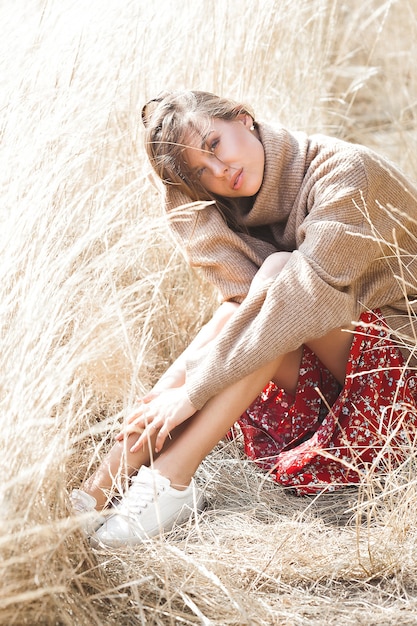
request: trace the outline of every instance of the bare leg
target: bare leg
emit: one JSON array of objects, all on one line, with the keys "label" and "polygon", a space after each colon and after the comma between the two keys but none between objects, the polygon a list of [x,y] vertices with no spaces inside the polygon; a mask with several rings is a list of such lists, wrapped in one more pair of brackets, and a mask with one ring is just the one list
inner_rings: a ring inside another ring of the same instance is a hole
[{"label": "bare leg", "polygon": [[181,488],[189,484],[193,475],[201,462],[214,447],[224,436],[245,410],[262,390],[284,363],[286,357],[281,357],[275,361],[271,362],[230,386],[208,401],[206,405],[192,418],[187,422],[187,426],[167,450],[163,450],[155,461],[154,466],[164,476],[170,479],[173,486]]},{"label": "bare leg", "polygon": [[[279,387],[293,394],[297,386],[302,348],[279,358],[227,388],[209,401],[196,415],[168,450],[163,450],[153,465],[176,486],[188,485],[197,468],[202,461],[262,390],[270,380],[274,380]],[[309,342],[310,347],[341,384],[344,384],[346,366],[353,334],[335,328],[322,338]]]},{"label": "bare leg", "polygon": [[[123,483],[144,464],[148,465],[152,459],[147,446],[132,454],[130,450],[138,435],[131,435],[124,441],[116,441],[110,451],[95,472],[84,482],[83,489],[97,500],[97,509],[104,507],[108,501],[108,495],[117,483]],[[205,345],[217,336],[239,305],[231,302],[225,302],[215,313],[212,319],[199,333],[187,350],[197,351],[203,349]],[[287,252],[278,252],[267,258],[252,282],[251,291],[255,289],[267,279],[278,274],[292,255]],[[280,373],[280,381],[283,387],[294,393],[297,382],[301,349],[286,357]],[[181,386],[185,381],[184,353],[170,368],[154,388],[155,391],[160,387]],[[184,428],[183,426],[172,433],[174,440]],[[164,453],[168,448],[169,444],[165,444]],[[151,441],[152,449],[155,441]]]},{"label": "bare leg", "polygon": [[353,339],[353,335],[354,325],[346,329],[335,329],[326,334],[325,336],[307,343],[308,347],[312,350],[325,366],[333,375],[341,385],[344,385],[346,373],[346,367]]},{"label": "bare leg", "polygon": [[[166,444],[160,455],[154,460],[154,467],[179,487],[187,485],[202,459],[208,454],[260,392],[267,383],[271,380],[291,394],[295,393],[298,381],[302,347],[293,352],[282,356],[231,386],[209,401],[201,411],[172,433],[172,440]],[[116,483],[126,479],[143,465],[148,465],[153,460],[147,446],[132,454],[129,449],[138,435],[130,435],[127,441],[116,442],[110,452],[96,471],[85,483],[84,490],[96,497],[98,510],[107,503],[107,494]],[[353,335],[335,328],[324,337],[312,341],[307,344],[340,383],[344,383],[346,366]],[[255,289],[258,284],[280,272],[290,257],[290,253],[281,252],[268,257],[252,284],[251,289]],[[212,334],[218,334],[237,306],[230,303],[230,307],[214,320]]]},{"label": "bare leg", "polygon": [[142,465],[150,463],[150,455],[148,447],[144,447],[137,452],[131,454],[130,449],[137,438],[137,435],[130,435],[125,441],[116,441],[97,469],[85,482],[82,489],[93,496],[97,502],[96,508],[100,510],[108,503],[108,494],[118,482],[122,483]]},{"label": "bare leg", "polygon": [[[200,463],[223,437],[270,380],[274,380],[278,386],[291,393],[295,392],[298,380],[302,346],[298,350],[280,357],[230,386],[211,399],[198,413],[172,432],[172,438],[164,447],[159,455],[153,460],[147,446],[135,453],[130,453],[131,440],[137,438],[133,434],[124,442],[116,442],[108,455],[99,468],[86,483],[84,489],[96,498],[98,510],[107,503],[107,493],[114,486],[115,480],[122,481],[135,472],[143,465],[148,465],[153,461],[153,467],[170,480],[172,485],[179,489],[186,488]],[[309,342],[309,346],[343,385],[347,360],[353,335],[335,328],[323,338]]]},{"label": "bare leg", "polygon": [[[101,510],[108,502],[108,494],[116,485],[124,482],[143,465],[149,465],[153,459],[155,468],[159,469],[159,458],[173,448],[177,450],[176,441],[181,442],[179,447],[181,451],[182,445],[194,447],[198,461],[188,481],[201,461],[227,432],[232,425],[266,385],[273,377],[282,388],[286,388],[290,393],[294,393],[298,378],[301,349],[280,358],[230,387],[213,399],[197,414],[172,432],[172,439],[166,443],[159,456],[150,454],[148,446],[142,448],[137,452],[131,453],[130,448],[137,439],[137,434],[130,435],[125,441],[116,442],[95,472],[83,484],[83,489],[97,500],[97,509]],[[243,388],[249,400],[244,399],[240,388]],[[237,413],[233,412],[233,399],[235,399]],[[156,434],[149,442],[152,450]],[[209,411],[210,418],[200,418],[201,414],[206,416]],[[224,408],[225,417],[223,419],[220,407]],[[183,439],[184,435],[189,432],[192,434]],[[212,411],[216,414],[216,418],[212,418]],[[178,486],[189,484],[178,482]],[[202,458],[200,449],[205,451]],[[199,441],[205,445],[200,448]],[[198,426],[193,426],[196,421]],[[218,428],[214,425],[218,422]]]},{"label": "bare leg", "polygon": [[[109,494],[114,493],[115,487],[118,492],[118,486],[127,484],[128,478],[137,472],[142,465],[149,465],[159,456],[151,452],[154,448],[156,434],[150,438],[149,445],[142,447],[139,451],[132,453],[130,449],[137,439],[137,434],[132,434],[123,441],[116,441],[95,472],[87,479],[83,485],[83,490],[94,497],[97,503],[96,509],[100,510],[106,506],[109,502]],[[172,433],[171,439],[165,443],[164,451],[168,450],[175,440],[188,425],[187,422],[177,427]]]},{"label": "bare leg", "polygon": [[281,251],[272,254],[267,257],[252,281],[248,295],[249,296],[261,285],[266,281],[277,276],[283,269],[288,261],[292,257],[290,252]]},{"label": "bare leg", "polygon": [[[116,441],[109,452],[92,475],[83,484],[82,489],[95,498],[97,503],[96,508],[100,511],[108,502],[108,496],[117,484],[122,484],[143,465],[149,465],[153,458],[147,445],[137,452],[131,453],[130,449],[137,439],[138,434],[133,434],[122,441]],[[200,332],[190,347],[196,352],[202,349],[212,339],[219,334],[223,327],[239,306],[237,303],[227,302],[218,309],[211,320]],[[185,369],[183,375],[181,369],[181,356],[165,375],[165,380],[161,379],[154,389],[158,389],[158,385],[162,386],[180,386],[185,381]],[[183,425],[172,433],[173,439],[182,431],[185,426]],[[150,449],[154,449],[156,435],[150,440]],[[168,449],[171,442],[167,442],[164,449]]]},{"label": "bare leg", "polygon": [[[267,383],[272,380],[281,388],[292,394],[295,393],[298,381],[302,347],[280,358],[228,388],[216,397],[211,399],[199,413],[173,432],[171,441],[167,442],[159,457],[155,459],[154,466],[179,486],[186,485],[202,460],[228,431]],[[130,453],[130,448],[138,436],[132,434],[126,442],[116,442],[97,470],[86,482],[83,489],[95,497],[98,510],[107,504],[107,495],[117,482],[121,483],[138,470],[143,464],[148,465],[152,460],[147,446],[134,453]],[[350,332],[335,329],[322,338],[309,342],[309,346],[342,385],[344,381],[347,361],[353,336]],[[177,458],[181,458],[182,470],[177,462]],[[152,449],[154,441],[150,441]]]}]

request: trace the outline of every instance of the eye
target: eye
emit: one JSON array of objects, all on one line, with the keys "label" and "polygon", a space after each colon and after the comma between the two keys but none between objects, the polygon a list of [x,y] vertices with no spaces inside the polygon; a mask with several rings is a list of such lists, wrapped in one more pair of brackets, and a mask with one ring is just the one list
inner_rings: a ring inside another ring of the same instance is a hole
[{"label": "eye", "polygon": [[204,172],[206,168],[204,167],[199,169],[198,169],[196,173],[196,177],[199,179],[201,178],[204,173]]},{"label": "eye", "polygon": [[220,142],[220,139],[216,138],[210,144],[210,152],[214,152],[215,150],[218,146]]}]

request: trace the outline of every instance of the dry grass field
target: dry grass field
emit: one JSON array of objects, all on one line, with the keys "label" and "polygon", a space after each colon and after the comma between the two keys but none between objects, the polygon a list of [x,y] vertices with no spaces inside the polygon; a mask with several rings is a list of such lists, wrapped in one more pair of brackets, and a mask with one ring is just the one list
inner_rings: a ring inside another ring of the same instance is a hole
[{"label": "dry grass field", "polygon": [[215,306],[215,295],[186,265],[166,229],[157,192],[150,181],[142,143],[140,108],[144,101],[166,88],[206,89],[251,103],[260,119],[300,129],[327,133],[371,146],[396,161],[412,178],[417,179],[417,0],[57,0],[16,0],[1,2],[0,213],[0,300],[1,322],[0,379],[0,624],[4,626],[193,625],[408,625],[417,624],[417,456],[411,449],[408,462],[381,484],[374,477],[365,487],[318,498],[298,498],[273,484],[242,456],[239,441],[220,444],[201,466],[196,477],[206,488],[208,506],[197,521],[135,549],[101,553],[91,549],[69,511],[68,494],[93,468],[110,445],[123,414],[184,347]]}]

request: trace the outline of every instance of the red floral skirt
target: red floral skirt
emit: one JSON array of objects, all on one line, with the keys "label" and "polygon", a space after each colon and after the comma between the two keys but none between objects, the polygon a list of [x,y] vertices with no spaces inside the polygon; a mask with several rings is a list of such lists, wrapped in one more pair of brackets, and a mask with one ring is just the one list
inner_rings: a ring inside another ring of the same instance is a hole
[{"label": "red floral skirt", "polygon": [[296,394],[292,396],[270,383],[240,418],[239,423],[243,434],[245,453],[280,484],[294,488],[300,494],[309,494],[332,490],[347,484],[358,484],[372,471],[386,471],[404,461],[413,444],[417,427],[417,372],[406,368],[403,356],[389,336],[385,322],[379,310],[362,314],[354,335],[347,367],[346,381],[343,389],[310,349],[304,346]]}]

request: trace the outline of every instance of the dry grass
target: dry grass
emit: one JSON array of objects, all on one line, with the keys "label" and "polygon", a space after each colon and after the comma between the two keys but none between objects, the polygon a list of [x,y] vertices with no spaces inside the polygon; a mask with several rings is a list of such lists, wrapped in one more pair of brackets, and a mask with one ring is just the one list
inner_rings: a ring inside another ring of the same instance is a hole
[{"label": "dry grass", "polygon": [[0,291],[1,330],[0,537],[0,624],[9,625],[257,624],[266,625],[414,624],[417,620],[416,465],[412,449],[407,467],[389,475],[385,485],[370,481],[366,489],[318,498],[297,498],[275,486],[241,458],[238,444],[223,444],[203,463],[197,478],[206,484],[209,506],[197,522],[138,549],[104,554],[92,552],[68,512],[68,490],[82,479],[108,447],[120,412],[131,405],[136,394],[151,385],[212,310],[215,296],[186,267],[165,229],[157,194],[150,183],[141,145],[139,109],[144,100],[165,88],[200,87],[250,102],[261,118],[312,131],[328,132],[378,148],[417,179],[417,72],[417,9],[414,0],[352,0],[343,3],[336,0],[152,0],[142,1],[18,0],[1,4],[1,122],[0,173],[2,179]]}]

